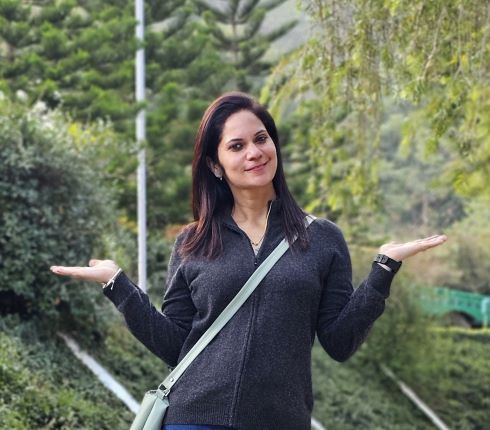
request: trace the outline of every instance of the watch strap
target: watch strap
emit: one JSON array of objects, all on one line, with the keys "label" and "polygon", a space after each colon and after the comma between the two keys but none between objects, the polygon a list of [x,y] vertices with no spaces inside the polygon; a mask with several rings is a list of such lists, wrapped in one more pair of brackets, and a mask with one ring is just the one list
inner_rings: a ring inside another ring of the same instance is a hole
[{"label": "watch strap", "polygon": [[383,264],[389,267],[393,273],[394,275],[399,270],[402,264],[402,261],[397,261],[391,258],[384,254],[377,254],[373,261],[376,263]]}]

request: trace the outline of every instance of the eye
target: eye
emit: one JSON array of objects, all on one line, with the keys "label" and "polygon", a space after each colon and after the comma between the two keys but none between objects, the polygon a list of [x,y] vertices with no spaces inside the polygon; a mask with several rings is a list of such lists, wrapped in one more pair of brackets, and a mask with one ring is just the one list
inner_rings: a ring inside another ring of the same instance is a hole
[{"label": "eye", "polygon": [[229,148],[230,150],[234,151],[238,151],[242,149],[243,145],[242,143],[235,143],[229,146]]},{"label": "eye", "polygon": [[265,143],[267,140],[267,136],[265,135],[261,135],[257,137],[257,141],[260,143]]}]

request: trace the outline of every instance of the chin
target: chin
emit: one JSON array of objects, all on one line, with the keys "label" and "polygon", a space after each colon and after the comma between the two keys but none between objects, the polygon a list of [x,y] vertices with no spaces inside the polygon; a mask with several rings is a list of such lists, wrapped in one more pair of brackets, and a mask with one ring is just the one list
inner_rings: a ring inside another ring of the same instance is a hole
[{"label": "chin", "polygon": [[272,183],[273,178],[268,178],[256,178],[259,180],[253,181],[249,181],[248,187],[246,188],[255,188],[272,187],[273,185],[273,181]]}]

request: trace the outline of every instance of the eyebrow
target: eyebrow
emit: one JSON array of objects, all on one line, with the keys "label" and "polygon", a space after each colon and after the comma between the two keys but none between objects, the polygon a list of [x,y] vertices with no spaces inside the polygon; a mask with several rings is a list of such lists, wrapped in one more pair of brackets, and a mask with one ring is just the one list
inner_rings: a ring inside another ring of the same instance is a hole
[{"label": "eyebrow", "polygon": [[[244,140],[241,138],[232,138],[234,139],[230,139],[227,143],[228,144],[232,142],[238,142]],[[262,129],[258,131],[254,134],[254,138],[255,137],[259,134],[263,132],[267,132],[266,131],[265,129]]]}]

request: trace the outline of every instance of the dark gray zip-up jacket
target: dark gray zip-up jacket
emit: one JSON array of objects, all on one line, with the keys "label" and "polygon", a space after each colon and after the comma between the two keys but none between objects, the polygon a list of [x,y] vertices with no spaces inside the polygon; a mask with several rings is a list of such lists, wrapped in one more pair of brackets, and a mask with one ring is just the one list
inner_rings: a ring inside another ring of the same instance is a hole
[{"label": "dark gray zip-up jacket", "polygon": [[[306,251],[288,250],[267,275],[251,296],[216,337],[195,360],[172,389],[169,399],[170,405],[165,418],[165,424],[209,424],[229,426],[238,430],[309,430],[313,402],[311,376],[311,349],[316,334],[325,351],[335,360],[343,361],[350,357],[365,339],[373,323],[383,312],[393,274],[375,263],[366,281],[353,291],[350,256],[342,233],[336,225],[326,219],[316,219],[308,229],[310,244]],[[180,361],[236,294],[254,271],[284,237],[279,216],[281,201],[276,199],[272,204],[265,239],[256,257],[247,237],[230,216],[223,224],[222,233],[224,252],[215,260],[191,258],[183,262],[176,250],[186,233],[179,234],[169,265],[165,297],[161,312],[154,308],[146,295],[122,273],[117,278],[112,289],[106,288],[104,292],[123,314],[130,330],[146,347],[173,367]]]}]

